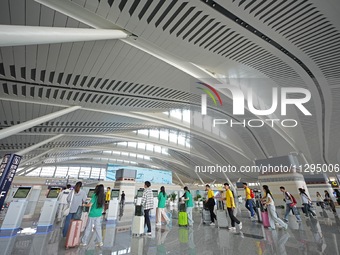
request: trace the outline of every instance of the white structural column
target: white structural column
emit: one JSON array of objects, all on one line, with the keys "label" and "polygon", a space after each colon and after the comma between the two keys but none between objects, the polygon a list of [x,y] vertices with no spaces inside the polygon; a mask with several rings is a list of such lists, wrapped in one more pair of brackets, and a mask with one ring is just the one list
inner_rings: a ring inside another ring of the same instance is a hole
[{"label": "white structural column", "polygon": [[179,180],[183,187],[185,186],[183,182],[180,178],[176,172],[173,173],[176,175],[176,176],[178,180]]},{"label": "white structural column", "polygon": [[60,134],[45,140],[41,142],[31,146],[27,148],[16,153],[17,154],[22,156],[29,152],[34,150],[40,147],[41,146],[46,144],[63,136],[63,134]]},{"label": "white structural column", "polygon": [[7,128],[0,130],[0,140],[7,137],[18,133],[22,131],[40,124],[50,120],[64,115],[79,109],[82,107],[80,106],[74,106],[55,112],[32,120],[21,123]]},{"label": "white structural column", "polygon": [[129,37],[128,33],[124,32],[123,30],[103,29],[70,28],[52,27],[28,26],[0,25],[0,47],[6,46],[29,45],[41,44],[58,43],[68,42],[87,41],[101,40],[114,39],[123,39]]}]

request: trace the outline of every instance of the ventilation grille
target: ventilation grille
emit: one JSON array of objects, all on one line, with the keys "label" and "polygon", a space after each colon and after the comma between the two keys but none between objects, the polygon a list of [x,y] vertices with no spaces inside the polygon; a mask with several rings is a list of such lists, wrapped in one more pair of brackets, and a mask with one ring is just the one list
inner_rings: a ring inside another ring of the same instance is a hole
[{"label": "ventilation grille", "polygon": [[[195,102],[200,102],[200,97],[196,95],[191,95],[185,92],[165,88],[161,88],[147,85],[137,85],[133,92],[125,91],[121,94],[122,87],[126,85],[127,81],[119,86],[121,82],[117,82],[111,91],[99,91],[89,89],[85,90],[72,88],[62,88],[54,86],[47,86],[42,84],[30,85],[20,83],[4,82],[0,86],[0,91],[3,95],[23,97],[38,98],[49,102],[73,104],[81,105],[88,104],[97,104],[110,107],[117,106],[132,108],[138,108],[167,109],[178,108],[180,104],[183,106]],[[165,99],[162,98],[169,98],[168,101]]]},{"label": "ventilation grille", "polygon": [[306,0],[300,1],[268,1],[263,1],[257,5],[252,1],[246,5],[243,0],[234,1],[236,5],[255,17],[269,27],[277,32],[290,41],[307,54],[310,58],[314,60],[317,65],[321,70],[326,78],[330,86],[339,85],[338,81],[340,69],[340,33],[331,23],[311,2]]},{"label": "ventilation grille", "polygon": [[[165,32],[186,42],[199,47],[218,56],[234,60],[257,70],[267,76],[274,79],[286,78],[286,79],[299,77],[297,73],[287,64],[247,38],[228,27],[216,18],[206,12],[200,7],[195,6],[191,3],[174,0],[170,1],[159,1],[158,4],[151,4],[150,1],[144,2],[138,2],[138,5],[145,4],[139,8],[139,13],[134,12],[129,14],[130,16],[137,15],[139,21],[146,23],[160,29]],[[269,3],[265,4],[265,0],[259,4],[255,4],[257,9],[264,5],[262,12],[264,13],[272,7],[274,0]],[[127,15],[128,9],[123,9],[118,13],[114,14],[118,16]],[[241,5],[247,3],[247,8],[251,8],[251,3],[256,1],[242,1]],[[117,8],[121,1],[113,2],[112,8]],[[299,85],[306,87],[301,80]],[[110,17],[118,21],[118,17]],[[287,82],[288,87],[291,84]],[[252,12],[256,12],[255,8]],[[118,24],[123,26],[126,24]]]}]

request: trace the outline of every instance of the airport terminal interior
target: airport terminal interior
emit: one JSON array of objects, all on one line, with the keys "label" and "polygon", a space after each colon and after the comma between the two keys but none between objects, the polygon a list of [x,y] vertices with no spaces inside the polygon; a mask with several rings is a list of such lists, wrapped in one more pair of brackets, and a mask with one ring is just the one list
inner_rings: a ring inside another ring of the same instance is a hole
[{"label": "airport terminal interior", "polygon": [[243,254],[291,254],[302,255],[340,254],[340,31],[340,2],[335,0],[42,0],[1,0],[0,6],[0,254],[8,255],[135,254]]}]

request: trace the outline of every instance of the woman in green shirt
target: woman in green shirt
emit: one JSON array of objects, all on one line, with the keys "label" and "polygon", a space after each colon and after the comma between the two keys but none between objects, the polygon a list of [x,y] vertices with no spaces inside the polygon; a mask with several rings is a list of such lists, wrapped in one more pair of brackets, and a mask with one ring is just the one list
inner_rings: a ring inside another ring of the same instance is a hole
[{"label": "woman in green shirt", "polygon": [[165,210],[166,204],[166,200],[167,196],[165,192],[165,188],[166,187],[162,186],[158,195],[157,217],[156,218],[157,220],[156,225],[161,225],[161,217],[163,217],[167,223],[168,225],[170,221],[167,215]]},{"label": "woman in green shirt", "polygon": [[96,235],[96,240],[95,238],[96,246],[102,247],[103,246],[102,237],[101,218],[104,206],[105,200],[104,187],[101,183],[100,185],[97,185],[93,195],[92,196],[90,203],[86,204],[83,204],[83,206],[91,207],[89,214],[89,217],[85,231],[84,236],[83,235],[81,246],[86,246],[87,244],[88,238],[94,224],[94,228]]}]

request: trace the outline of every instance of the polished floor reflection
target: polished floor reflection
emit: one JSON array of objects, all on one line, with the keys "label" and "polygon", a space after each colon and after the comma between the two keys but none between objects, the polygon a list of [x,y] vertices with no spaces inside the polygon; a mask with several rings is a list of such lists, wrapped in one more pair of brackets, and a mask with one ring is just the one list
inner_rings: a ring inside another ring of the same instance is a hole
[{"label": "polished floor reflection", "polygon": [[[125,205],[119,212],[119,222],[114,225],[108,225],[103,221],[103,230],[104,246],[100,248],[95,247],[93,234],[87,247],[66,250],[64,246],[65,240],[61,235],[61,230],[59,226],[55,226],[52,232],[45,234],[36,234],[35,222],[25,220],[23,230],[16,236],[12,238],[0,238],[0,254],[31,255],[48,254],[60,254],[64,255],[79,254],[110,254],[114,255],[123,254],[212,254],[256,254],[260,255],[269,254],[291,255],[306,254],[340,254],[340,219],[329,211],[318,211],[318,219],[308,219],[303,217],[303,223],[297,223],[294,216],[290,217],[288,230],[279,229],[272,231],[266,229],[259,223],[250,221],[247,211],[243,210],[238,216],[243,221],[243,229],[235,232],[213,226],[202,225],[199,209],[194,209],[194,228],[178,227],[176,217],[177,213],[173,210],[172,226],[155,227],[155,218],[152,219],[152,237],[131,237],[131,222],[134,209],[134,205]],[[281,216],[283,212],[278,210]]]}]

